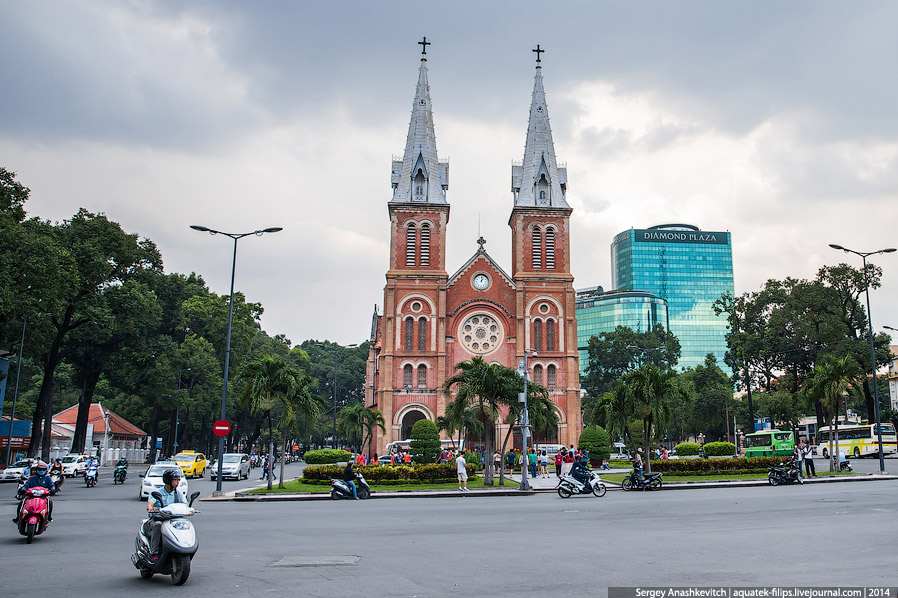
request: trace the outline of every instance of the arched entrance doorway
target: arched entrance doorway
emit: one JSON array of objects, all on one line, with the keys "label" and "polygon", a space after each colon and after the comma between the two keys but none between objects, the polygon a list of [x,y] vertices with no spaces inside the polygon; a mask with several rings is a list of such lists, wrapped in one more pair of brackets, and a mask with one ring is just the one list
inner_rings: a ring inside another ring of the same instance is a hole
[{"label": "arched entrance doorway", "polygon": [[418,421],[426,418],[422,412],[416,410],[412,410],[405,414],[402,419],[401,428],[401,439],[405,440],[409,439],[413,425]]}]

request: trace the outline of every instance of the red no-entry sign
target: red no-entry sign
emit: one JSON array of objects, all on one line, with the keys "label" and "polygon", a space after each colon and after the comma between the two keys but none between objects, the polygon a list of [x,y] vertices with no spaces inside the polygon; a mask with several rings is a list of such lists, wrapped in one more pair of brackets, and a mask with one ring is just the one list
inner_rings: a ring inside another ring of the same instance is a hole
[{"label": "red no-entry sign", "polygon": [[230,431],[231,427],[230,423],[226,420],[217,420],[213,425],[213,431],[216,436],[223,437],[228,435]]}]

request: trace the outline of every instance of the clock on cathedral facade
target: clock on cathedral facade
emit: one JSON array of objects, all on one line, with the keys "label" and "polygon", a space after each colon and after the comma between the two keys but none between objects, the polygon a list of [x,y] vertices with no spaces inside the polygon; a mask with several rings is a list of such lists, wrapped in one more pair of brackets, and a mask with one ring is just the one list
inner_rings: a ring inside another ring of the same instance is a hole
[{"label": "clock on cathedral facade", "polygon": [[[508,223],[512,230],[511,271],[504,270],[485,250],[482,237],[476,252],[450,276],[446,269],[446,239],[450,208],[447,199],[449,164],[437,156],[426,57],[422,56],[403,159],[392,161],[392,198],[389,202],[390,252],[381,314],[375,308],[366,374],[365,404],[383,412],[386,431],[376,430],[366,451],[383,456],[395,441],[407,440],[413,423],[424,418],[434,421],[443,414],[449,400],[442,392],[443,382],[452,375],[456,364],[477,357],[516,369],[528,349],[531,379],[546,387],[558,413],[559,429],[540,433],[535,441],[577,445],[581,423],[575,294],[570,267],[570,206],[566,203],[567,171],[556,162],[540,65],[536,66],[523,161],[512,164],[512,206]],[[521,447],[520,431],[513,430],[514,445]],[[501,438],[508,432],[506,424],[497,426]]]}]

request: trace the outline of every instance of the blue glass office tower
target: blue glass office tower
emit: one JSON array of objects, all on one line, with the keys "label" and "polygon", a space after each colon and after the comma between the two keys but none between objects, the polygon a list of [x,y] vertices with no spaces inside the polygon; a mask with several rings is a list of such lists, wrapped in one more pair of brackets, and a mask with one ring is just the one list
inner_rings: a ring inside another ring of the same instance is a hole
[{"label": "blue glass office tower", "polygon": [[613,331],[618,326],[625,326],[637,332],[648,332],[658,323],[668,330],[668,308],[665,300],[647,292],[633,291],[620,291],[602,292],[601,286],[589,289],[577,290],[576,305],[578,348],[580,356],[580,375],[584,376],[589,365],[587,349],[590,337]]},{"label": "blue glass office tower", "polygon": [[727,325],[725,317],[716,315],[711,306],[725,292],[734,293],[731,241],[730,233],[703,231],[692,225],[669,224],[643,229],[631,229],[616,235],[611,247],[613,287],[618,290],[645,291],[667,300],[669,329],[679,339],[682,353],[677,367],[684,368],[704,363],[706,353],[713,353],[724,371],[730,373],[723,360],[727,349],[726,339]]}]

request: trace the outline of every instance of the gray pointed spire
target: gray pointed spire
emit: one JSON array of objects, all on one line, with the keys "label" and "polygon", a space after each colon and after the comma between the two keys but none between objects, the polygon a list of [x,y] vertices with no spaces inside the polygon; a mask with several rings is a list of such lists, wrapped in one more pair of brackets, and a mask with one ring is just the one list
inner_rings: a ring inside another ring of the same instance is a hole
[{"label": "gray pointed spire", "polygon": [[427,72],[427,59],[422,57],[405,150],[402,160],[394,160],[392,164],[391,182],[394,190],[391,202],[403,203],[408,202],[447,204],[446,191],[448,187],[448,161],[439,161],[437,153]]},{"label": "gray pointed spire", "polygon": [[566,165],[559,167],[556,160],[541,71],[541,66],[537,63],[523,162],[512,164],[512,188],[515,206],[525,206],[570,208],[565,199],[567,181]]}]

